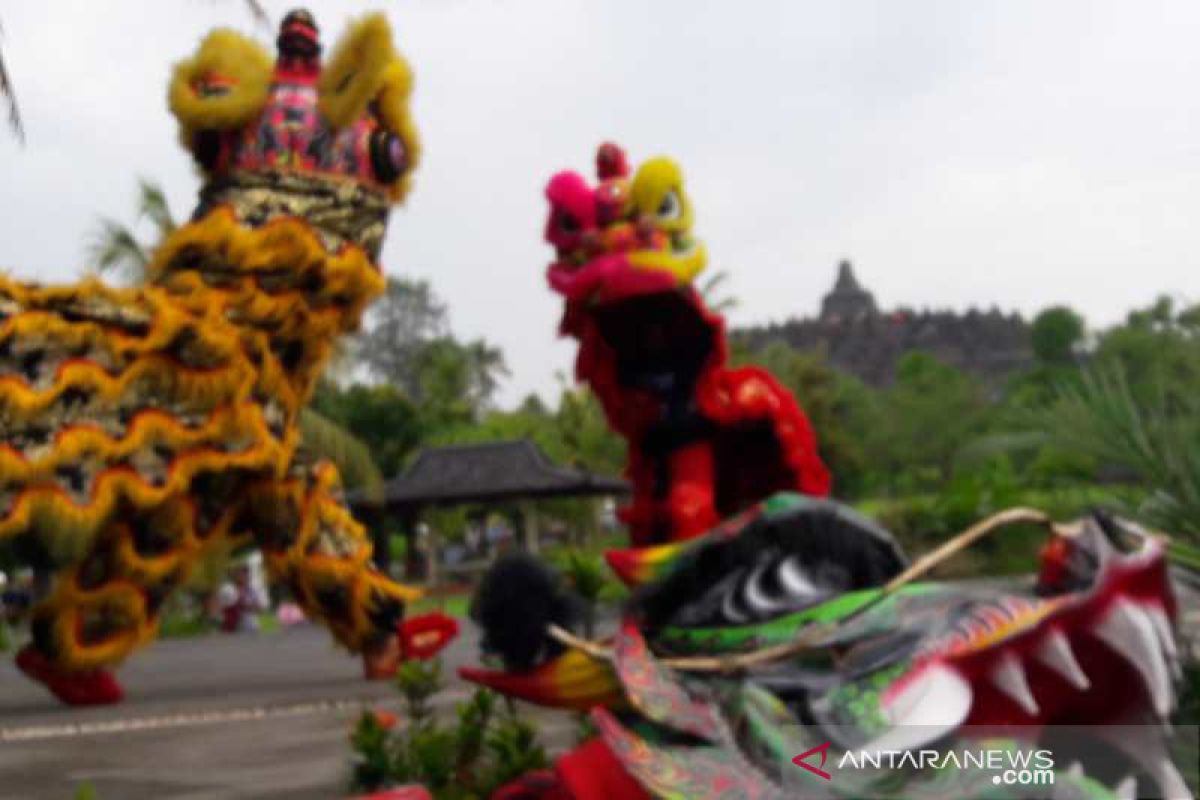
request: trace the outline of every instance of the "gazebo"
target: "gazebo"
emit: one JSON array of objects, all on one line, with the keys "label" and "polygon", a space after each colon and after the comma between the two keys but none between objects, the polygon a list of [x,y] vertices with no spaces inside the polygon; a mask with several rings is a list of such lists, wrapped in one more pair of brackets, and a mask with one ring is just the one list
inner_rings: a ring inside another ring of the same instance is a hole
[{"label": "gazebo", "polygon": [[[599,475],[581,469],[554,464],[531,440],[523,439],[427,448],[421,450],[408,468],[385,484],[382,506],[353,493],[347,498],[355,511],[363,516],[384,513],[398,520],[411,541],[420,515],[424,509],[470,504],[517,504],[523,522],[521,531],[524,547],[536,553],[538,546],[538,522],[532,501],[549,498],[623,495],[631,491],[628,483],[622,479]],[[386,560],[387,554],[377,547],[377,557]]]}]

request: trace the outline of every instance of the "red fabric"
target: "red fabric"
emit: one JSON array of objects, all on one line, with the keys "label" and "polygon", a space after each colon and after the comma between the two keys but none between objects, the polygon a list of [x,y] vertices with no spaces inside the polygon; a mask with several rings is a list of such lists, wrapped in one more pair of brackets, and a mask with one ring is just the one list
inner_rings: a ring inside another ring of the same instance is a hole
[{"label": "red fabric", "polygon": [[[628,163],[619,147],[605,143],[597,153],[598,186],[573,171],[553,176],[544,192],[551,208],[543,237],[556,248],[556,259],[547,270],[548,284],[567,301],[559,331],[580,341],[575,375],[594,390],[612,427],[628,441],[627,474],[635,490],[632,503],[620,512],[637,545],[692,538],[718,521],[776,492],[790,490],[819,496],[830,493],[830,475],[817,454],[815,435],[794,398],[770,375],[758,368],[730,369],[724,319],[707,306],[691,284],[682,282],[671,270],[635,265],[630,256],[637,252],[665,254],[670,246],[664,229],[625,217],[629,198]],[[669,390],[656,378],[670,375],[679,384]],[[691,397],[672,394],[682,387]],[[619,355],[636,360],[622,365]],[[628,346],[635,353],[615,352]],[[653,445],[646,437],[655,430]]]},{"label": "red fabric", "polygon": [[550,770],[538,770],[526,774],[491,793],[490,800],[573,800],[572,796],[557,774]]},{"label": "red fabric", "polygon": [[672,538],[678,540],[690,539],[705,533],[719,522],[719,516],[715,506],[715,470],[712,447],[708,442],[703,442],[683,447],[671,453],[668,459],[671,481],[663,515],[673,531]]},{"label": "red fabric", "polygon": [[651,796],[626,770],[602,739],[597,737],[589,740],[558,759],[555,768],[575,800],[649,800]]},{"label": "red fabric", "polygon": [[[626,474],[633,486],[633,499],[619,514],[630,529],[634,546],[692,538],[711,528],[717,521],[779,491],[795,491],[815,496],[829,495],[832,479],[819,455],[813,427],[790,392],[765,370],[757,367],[729,368],[724,318],[707,307],[692,287],[663,287],[674,279],[660,271],[631,269],[621,255],[595,259],[579,271],[552,265],[551,286],[569,297],[561,332],[580,340],[575,375],[594,389],[609,422],[629,442]],[[715,424],[713,435],[671,453],[668,468],[671,485],[663,500],[655,492],[657,463],[640,448],[644,434],[663,414],[662,402],[649,392],[623,386],[618,377],[617,355],[601,334],[593,313],[597,304],[664,290],[675,291],[694,309],[711,336],[710,351],[695,383],[694,402],[704,418]],[[746,432],[758,426],[770,433],[767,439],[748,440]]]},{"label": "red fabric", "polygon": [[62,671],[29,644],[16,655],[15,663],[29,677],[44,684],[60,701],[68,705],[79,706],[114,704],[123,700],[123,689],[110,672],[100,669],[74,673]]},{"label": "red fabric", "polygon": [[222,620],[220,628],[224,633],[233,633],[239,630],[242,613],[241,607],[236,603],[228,606],[222,609]]},{"label": "red fabric", "polygon": [[423,615],[412,617],[401,623],[399,630],[403,659],[428,660],[445,648],[458,634],[459,628],[457,620],[440,612],[432,612]]},{"label": "red fabric", "polygon": [[410,785],[389,789],[369,795],[359,796],[353,800],[433,800],[432,796],[424,787],[417,785]]}]

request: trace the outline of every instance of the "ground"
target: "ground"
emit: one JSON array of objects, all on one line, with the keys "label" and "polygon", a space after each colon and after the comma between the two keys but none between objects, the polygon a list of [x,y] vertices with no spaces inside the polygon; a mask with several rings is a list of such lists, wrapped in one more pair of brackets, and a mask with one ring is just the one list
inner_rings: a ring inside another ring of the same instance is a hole
[{"label": "ground", "polygon": [[[350,755],[347,732],[360,710],[368,705],[397,709],[398,695],[388,682],[364,682],[359,660],[337,649],[323,629],[307,626],[271,634],[215,635],[158,642],[132,658],[119,674],[129,694],[125,704],[97,709],[63,708],[38,686],[24,679],[6,658],[0,665],[0,793],[2,800],[71,800],[79,784],[92,784],[98,800],[140,800],[144,798],[283,798],[298,800],[345,797]],[[453,677],[455,667],[475,660],[477,636],[467,623],[463,635],[445,653],[445,674]],[[467,696],[467,686],[453,678],[437,702],[448,705]],[[564,716],[540,715],[560,739],[571,724]]]}]

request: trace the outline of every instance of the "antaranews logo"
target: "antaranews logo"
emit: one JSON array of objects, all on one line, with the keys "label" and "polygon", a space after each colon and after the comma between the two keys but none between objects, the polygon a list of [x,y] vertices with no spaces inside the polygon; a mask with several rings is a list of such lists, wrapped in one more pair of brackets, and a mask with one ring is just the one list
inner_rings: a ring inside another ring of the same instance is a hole
[{"label": "antaranews logo", "polygon": [[[1049,750],[996,749],[928,750],[850,750],[843,753],[836,766],[838,770],[852,769],[858,771],[907,769],[940,771],[950,769],[962,771],[995,772],[990,781],[997,785],[1054,785],[1054,757]],[[833,776],[825,770],[831,742],[826,741],[794,757],[792,763],[825,780],[832,780]],[[808,759],[820,755],[819,766],[809,763]]]},{"label": "antaranews logo", "polygon": [[[796,756],[792,759],[792,763],[805,769],[813,773],[826,780],[831,780],[832,776],[823,770],[827,759],[827,752],[832,743],[827,741]],[[806,762],[807,757],[820,753],[820,769]]]}]

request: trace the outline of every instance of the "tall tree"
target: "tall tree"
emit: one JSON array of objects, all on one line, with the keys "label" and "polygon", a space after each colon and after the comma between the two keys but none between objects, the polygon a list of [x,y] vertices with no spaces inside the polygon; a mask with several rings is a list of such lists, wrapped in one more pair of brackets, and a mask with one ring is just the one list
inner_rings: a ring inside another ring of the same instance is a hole
[{"label": "tall tree", "polygon": [[1121,363],[1113,362],[1087,372],[1078,384],[1063,386],[1057,401],[1033,416],[1035,428],[1062,447],[1094,459],[1105,465],[1123,467],[1149,490],[1148,500],[1132,510],[1168,532],[1187,536],[1193,544],[1200,544],[1200,403],[1200,392],[1160,392],[1155,400],[1138,400]]},{"label": "tall tree", "polygon": [[475,410],[491,408],[501,378],[510,375],[502,350],[481,339],[477,339],[466,344],[463,348],[467,371],[466,378],[466,393]]},{"label": "tall tree", "polygon": [[388,478],[402,471],[408,458],[427,437],[425,426],[417,408],[393,386],[387,384],[371,385],[356,384],[348,387],[340,387],[330,381],[323,381],[317,388],[310,407],[365,442],[375,464]]},{"label": "tall tree", "polygon": [[448,335],[447,309],[434,292],[428,281],[390,277],[384,294],[368,311],[363,330],[355,346],[356,356],[375,380],[395,385],[410,398],[419,398],[422,392],[420,363],[423,353],[431,343]]},{"label": "tall tree", "polygon": [[[15,89],[5,64],[2,51],[0,51],[0,97],[6,102],[9,126],[11,130],[21,144],[24,144],[25,138],[24,129],[19,107],[15,93]],[[4,31],[0,24],[0,40],[2,40]]]},{"label": "tall tree", "polygon": [[735,295],[722,292],[731,276],[727,270],[715,270],[698,283],[698,289],[706,304],[715,311],[723,314],[737,307],[739,302]]},{"label": "tall tree", "polygon": [[971,437],[979,432],[984,420],[987,397],[981,384],[970,375],[923,352],[915,351],[903,356],[897,364],[895,385],[884,393],[886,409],[882,424],[875,434],[877,443],[872,447],[888,470],[889,485],[908,491],[937,488],[950,476],[956,454]]},{"label": "tall tree", "polygon": [[1035,317],[1031,326],[1031,344],[1036,358],[1044,364],[1055,365],[1072,363],[1085,334],[1085,326],[1083,318],[1067,306],[1055,306],[1044,310]]},{"label": "tall tree", "polygon": [[370,312],[355,347],[357,358],[373,379],[396,386],[407,398],[439,419],[440,424],[451,425],[461,419],[475,419],[490,406],[501,378],[508,374],[502,351],[482,339],[462,343],[449,332],[447,308],[426,280],[392,278],[384,295]]},{"label": "tall tree", "polygon": [[[4,100],[8,108],[8,119],[10,128],[20,143],[24,144],[25,136],[23,124],[15,92],[15,87],[10,77],[3,58],[3,51],[0,49],[0,99]],[[259,0],[244,0],[245,6],[256,23],[270,32],[271,26],[270,19]],[[0,40],[2,40],[4,31],[0,24]]]},{"label": "tall tree", "polygon": [[154,241],[143,242],[131,227],[109,217],[101,217],[99,227],[88,246],[88,256],[100,273],[116,271],[130,284],[139,284],[145,280],[147,267],[157,246],[176,229],[177,225],[161,185],[155,181],[138,178],[138,201],[136,221],[148,220],[154,228]]},{"label": "tall tree", "polygon": [[348,490],[360,490],[371,502],[379,502],[383,500],[384,475],[375,462],[368,445],[346,428],[310,408],[304,408],[301,413],[299,423],[301,438],[299,446],[317,458],[330,461],[337,467],[342,484]]},{"label": "tall tree", "polygon": [[1124,324],[1113,327],[1101,333],[1092,359],[1100,369],[1120,369],[1135,400],[1143,406],[1149,406],[1163,399],[1169,404],[1187,403],[1200,389],[1200,325],[1196,324],[1200,306],[1178,310],[1170,297],[1162,297],[1147,308],[1131,311]]}]

